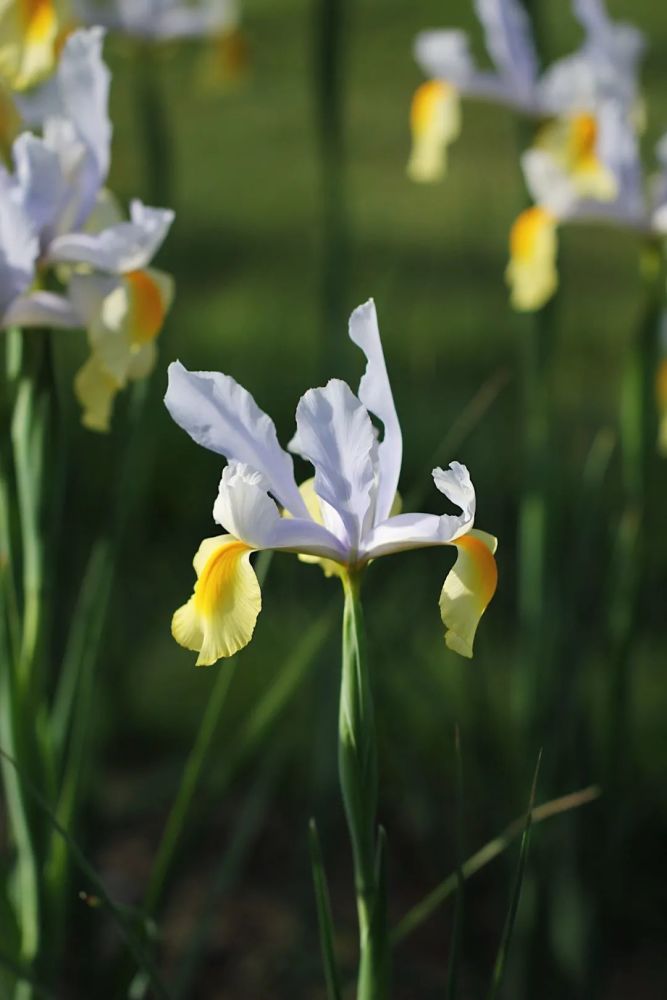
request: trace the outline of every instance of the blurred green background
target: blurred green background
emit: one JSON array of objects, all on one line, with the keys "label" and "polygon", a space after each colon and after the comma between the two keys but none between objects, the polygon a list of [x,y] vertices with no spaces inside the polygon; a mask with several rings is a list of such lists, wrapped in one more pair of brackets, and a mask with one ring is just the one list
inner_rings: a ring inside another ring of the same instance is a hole
[{"label": "blurred green background", "polygon": [[[616,453],[593,508],[586,508],[582,472],[598,432],[616,435],[620,379],[643,308],[637,240],[624,232],[583,228],[563,231],[550,467],[557,515],[550,571],[575,608],[554,607],[550,638],[558,663],[557,683],[544,688],[540,733],[527,720],[528,689],[539,683],[540,664],[522,662],[517,621],[516,517],[523,480],[521,354],[531,319],[511,313],[503,280],[508,228],[524,202],[515,118],[499,108],[468,102],[445,183],[416,187],[405,178],[410,96],[422,77],[410,54],[413,36],[424,27],[457,26],[470,30],[484,59],[479,28],[466,0],[364,0],[343,5],[343,191],[346,230],[337,271],[340,293],[334,316],[323,314],[323,278],[327,257],[318,133],[316,0],[247,0],[242,9],[250,59],[246,78],[224,92],[203,86],[202,45],[166,46],[147,68],[127,41],[108,39],[115,135],[111,186],[120,196],[152,199],[140,93],[150,71],[164,113],[170,148],[162,179],[178,217],[159,263],[176,276],[177,298],[162,339],[156,390],[144,417],[136,475],[146,491],[127,534],[98,683],[98,753],[89,774],[93,804],[86,819],[93,857],[121,900],[140,899],[164,818],[218,671],[235,671],[213,755],[162,921],[165,965],[177,967],[223,861],[212,921],[187,995],[196,998],[324,997],[306,847],[307,820],[318,816],[344,957],[353,961],[355,932],[349,859],[337,789],[338,587],[316,569],[279,555],[270,566],[255,640],[235,661],[200,671],[169,635],[170,616],[192,591],[191,559],[203,537],[216,533],[211,514],[222,460],[194,446],[160,404],[168,361],[231,373],[273,417],[284,444],[293,434],[295,404],[306,389],[338,374],[356,386],[363,358],[346,339],[347,315],[373,295],[406,446],[400,491],[428,510],[443,510],[429,470],[455,458],[469,465],[478,496],[478,525],[499,536],[500,589],[480,628],[473,662],[445,650],[436,598],[453,557],[448,550],[411,553],[371,567],[364,593],[381,744],[381,818],[390,833],[390,905],[395,919],[455,866],[454,726],[462,733],[467,853],[472,853],[525,808],[539,745],[545,748],[540,800],[607,779],[612,683],[605,640],[608,612],[606,583],[621,504]],[[649,566],[642,593],[641,625],[628,666],[627,718],[616,774],[599,803],[536,828],[506,995],[521,999],[665,997],[667,686],[664,679],[667,540],[663,512],[667,473],[662,465],[655,480]],[[111,439],[76,430],[70,447],[78,462],[68,495],[62,547],[75,580],[114,488],[114,462],[124,443],[123,401]],[[469,883],[465,905],[463,997],[483,997],[505,918],[516,854],[511,852]],[[449,903],[395,953],[397,999],[444,997],[453,913]],[[613,16],[630,19],[646,32],[647,162],[667,123],[667,12],[652,0],[609,3]],[[570,50],[580,37],[566,4],[540,3],[546,62]],[[269,727],[256,715],[290,670],[303,676]],[[81,907],[76,940],[113,938],[102,918]],[[327,613],[333,625],[312,657],[302,648]],[[87,981],[78,943],[71,980]]]}]

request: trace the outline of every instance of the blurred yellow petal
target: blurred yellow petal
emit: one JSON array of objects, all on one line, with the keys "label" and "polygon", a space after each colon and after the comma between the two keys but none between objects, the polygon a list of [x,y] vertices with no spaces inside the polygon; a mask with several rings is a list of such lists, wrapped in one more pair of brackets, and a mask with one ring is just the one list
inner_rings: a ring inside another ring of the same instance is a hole
[{"label": "blurred yellow petal", "polygon": [[128,297],[128,332],[132,344],[142,346],[154,340],[161,330],[173,296],[173,281],[170,276],[153,269],[131,271],[124,276]]},{"label": "blurred yellow petal", "polygon": [[553,214],[541,206],[533,206],[520,213],[511,229],[509,238],[510,258],[506,271],[506,281],[510,287],[512,307],[520,311],[532,311],[541,308],[553,295],[559,283],[556,265],[557,251],[557,221]]},{"label": "blurred yellow petal", "polygon": [[55,65],[59,32],[58,18],[54,0],[0,0],[0,73],[14,89],[20,90],[33,86],[51,73]]},{"label": "blurred yellow petal", "polygon": [[251,548],[229,534],[203,540],[193,562],[197,577],[193,595],[187,603],[175,612],[172,621],[172,633],[177,642],[185,648],[200,652],[196,665],[211,665],[221,658],[232,656],[250,642],[261,607],[261,594],[258,581],[250,562]]},{"label": "blurred yellow petal", "polygon": [[0,155],[7,165],[11,165],[12,159],[12,144],[21,129],[21,119],[9,89],[0,78]]},{"label": "blurred yellow petal", "polygon": [[228,90],[238,85],[246,78],[250,63],[248,42],[244,33],[238,26],[226,30],[211,38],[209,44],[204,47],[200,62],[197,80],[198,87],[204,92]]},{"label": "blurred yellow petal", "polygon": [[475,633],[480,620],[495,592],[497,583],[497,568],[494,556],[498,541],[489,534],[477,530],[473,530],[452,543],[458,550],[457,561],[445,580],[439,600],[442,621],[446,628],[445,641],[449,648],[466,657],[472,657]]},{"label": "blurred yellow petal", "polygon": [[121,386],[93,354],[84,364],[75,376],[74,383],[75,394],[83,409],[82,418],[82,424],[90,430],[105,432],[109,431],[114,398]]},{"label": "blurred yellow petal", "polygon": [[412,149],[407,168],[408,175],[413,181],[424,183],[435,181],[444,177],[446,171],[448,146],[457,138],[460,132],[461,123],[459,94],[455,87],[445,82],[432,80],[426,82],[417,88],[412,101],[410,117],[412,140]]},{"label": "blurred yellow petal", "polygon": [[535,145],[546,152],[570,178],[574,189],[580,197],[586,197],[601,201],[612,201],[617,195],[618,187],[614,174],[600,160],[597,151],[599,131],[596,117],[589,113],[579,113],[560,117],[548,122],[539,130]]}]

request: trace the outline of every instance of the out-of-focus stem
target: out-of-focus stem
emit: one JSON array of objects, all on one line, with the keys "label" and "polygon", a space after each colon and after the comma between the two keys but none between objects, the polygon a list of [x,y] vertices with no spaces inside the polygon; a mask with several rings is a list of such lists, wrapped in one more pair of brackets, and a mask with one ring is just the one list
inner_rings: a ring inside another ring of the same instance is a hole
[{"label": "out-of-focus stem", "polygon": [[368,670],[360,595],[360,577],[354,573],[343,577],[345,599],[342,644],[342,669],[339,720],[339,778],[353,855],[360,947],[357,1000],[387,1000],[390,994],[390,954],[383,894],[377,860],[379,842],[376,818],[378,785],[376,740],[373,701]]},{"label": "out-of-focus stem", "polygon": [[164,207],[172,205],[172,169],[173,159],[168,124],[158,78],[158,63],[159,51],[152,42],[137,43],[136,52],[136,71],[138,83],[138,94],[137,107],[139,119],[139,128],[144,154],[146,198],[149,203],[156,206]]},{"label": "out-of-focus stem", "polygon": [[660,246],[651,243],[643,250],[642,267],[645,284],[645,304],[642,318],[624,371],[621,395],[620,432],[624,498],[624,504],[616,539],[616,545],[612,567],[609,607],[609,632],[611,659],[610,706],[607,767],[610,780],[617,781],[622,758],[627,758],[627,723],[629,704],[628,684],[632,648],[638,625],[641,590],[647,555],[647,525],[652,467],[656,455],[658,421],[655,388],[659,349],[658,339],[665,302],[665,268]]},{"label": "out-of-focus stem", "polygon": [[541,700],[540,687],[547,673],[544,633],[546,615],[548,580],[547,569],[549,538],[549,464],[553,454],[551,446],[551,370],[553,359],[554,327],[554,304],[552,300],[536,314],[529,329],[523,331],[523,405],[522,410],[524,461],[524,481],[519,505],[518,528],[518,595],[519,615],[524,653],[524,682],[527,695],[529,718],[533,716]]},{"label": "out-of-focus stem", "polygon": [[322,226],[322,330],[324,341],[320,361],[325,371],[335,370],[340,352],[336,347],[343,342],[340,334],[346,314],[346,303],[348,240],[344,187],[344,133],[343,80],[344,76],[346,0],[316,0],[315,31],[315,73],[317,108],[317,128],[321,170]]}]

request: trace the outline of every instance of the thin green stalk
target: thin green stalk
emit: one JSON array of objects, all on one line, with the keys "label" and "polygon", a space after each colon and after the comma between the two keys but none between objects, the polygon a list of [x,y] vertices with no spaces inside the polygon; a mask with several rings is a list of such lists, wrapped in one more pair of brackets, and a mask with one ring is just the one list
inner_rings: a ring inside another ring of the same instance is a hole
[{"label": "thin green stalk", "polygon": [[155,44],[149,41],[145,43],[138,43],[136,47],[137,98],[136,105],[139,117],[139,130],[144,151],[147,200],[152,205],[163,207],[172,205],[172,172],[173,156],[166,113],[160,87],[158,58],[159,51]]},{"label": "thin green stalk", "polygon": [[548,682],[549,669],[544,642],[544,629],[547,624],[548,580],[547,572],[550,523],[549,517],[551,437],[551,374],[555,333],[554,303],[550,302],[535,315],[529,329],[522,331],[523,369],[524,482],[520,498],[518,528],[519,620],[524,652],[523,686],[529,723],[539,731],[539,706],[544,704],[543,684]]},{"label": "thin green stalk", "polygon": [[309,826],[309,848],[317,910],[320,941],[328,1000],[341,1000],[342,996],[340,975],[336,956],[334,928],[328,884],[322,854],[319,836],[315,820],[311,818]]},{"label": "thin green stalk", "polygon": [[317,108],[317,128],[321,166],[323,266],[322,271],[322,317],[324,344],[322,362],[330,372],[339,360],[336,345],[341,343],[339,332],[345,317],[347,276],[348,238],[344,189],[344,136],[343,85],[344,77],[346,0],[315,0],[315,73]]},{"label": "thin green stalk", "polygon": [[617,783],[624,759],[628,759],[628,718],[632,651],[638,627],[641,602],[641,590],[646,570],[648,527],[652,470],[655,459],[658,423],[655,388],[659,349],[658,339],[665,303],[665,265],[660,247],[649,243],[642,259],[646,300],[642,317],[623,376],[620,416],[620,440],[624,498],[623,509],[617,531],[608,605],[609,609],[608,630],[610,649],[611,671],[607,766],[609,779]]},{"label": "thin green stalk", "polygon": [[359,574],[349,573],[343,579],[345,597],[342,644],[342,667],[339,722],[339,778],[353,855],[360,947],[357,1000],[386,1000],[390,994],[390,955],[383,895],[379,890],[376,862],[376,814],[378,789],[377,756],[373,703],[365,648]]},{"label": "thin green stalk", "polygon": [[510,945],[519,904],[529,846],[533,812],[542,753],[540,749],[538,757],[522,832],[519,857],[506,920],[492,975],[492,980],[488,995],[488,1000],[496,1000],[505,975]]},{"label": "thin green stalk", "polygon": [[[443,903],[457,891],[459,880],[459,872],[455,871],[442,880],[429,894],[411,908],[394,928],[391,934],[391,942],[394,946],[402,942],[430,918]],[[523,833],[525,826],[525,815],[515,820],[497,837],[487,843],[461,865],[461,871],[465,880],[469,878],[506,851],[509,846]],[[595,801],[600,795],[600,789],[594,785],[550,801],[532,809],[532,824],[538,823]]]},{"label": "thin green stalk", "polygon": [[463,763],[459,728],[457,724],[455,732],[456,772],[456,868],[457,886],[452,935],[452,941],[450,950],[446,996],[446,1000],[456,1000],[458,992],[459,972],[463,928],[465,880],[462,868],[464,856],[464,790]]},{"label": "thin green stalk", "polygon": [[[58,821],[49,804],[37,787],[14,759],[1,747],[0,756],[2,763],[14,769],[27,797],[31,799],[49,824],[66,843],[70,852],[74,863],[83,875],[94,888],[98,898],[108,911],[139,967],[144,969],[149,977],[154,994],[162,1000],[169,1000],[169,995],[150,957],[144,950],[143,943],[139,940],[125,909],[113,901],[100,877],[70,834]],[[21,1000],[25,996],[30,994],[21,994]]]},{"label": "thin green stalk", "polygon": [[165,826],[152,869],[144,905],[147,915],[152,916],[157,909],[167,886],[167,880],[188,816],[213,739],[217,731],[219,721],[235,671],[235,662],[221,666],[207,704],[205,713],[194,744],[188,757],[181,782]]}]

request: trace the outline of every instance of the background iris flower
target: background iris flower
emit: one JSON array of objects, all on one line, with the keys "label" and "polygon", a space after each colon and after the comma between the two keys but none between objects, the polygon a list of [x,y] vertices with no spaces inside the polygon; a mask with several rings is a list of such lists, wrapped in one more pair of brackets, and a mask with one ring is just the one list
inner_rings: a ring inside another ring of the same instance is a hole
[{"label": "background iris flower", "polygon": [[[166,236],[174,217],[172,210],[151,208],[133,201],[130,221],[123,221],[122,214],[104,188],[109,170],[112,131],[108,111],[110,74],[102,59],[103,28],[75,31],[66,42],[56,75],[20,104],[28,120],[41,127],[41,136],[25,130],[12,144],[13,173],[0,166],[0,251],[11,264],[1,286],[2,325],[76,327],[87,328],[92,355],[78,375],[74,386],[84,408],[83,421],[91,429],[108,430],[113,396],[131,379],[145,377],[155,364],[155,341],[170,305],[173,291],[170,277],[148,267]],[[46,283],[63,287],[63,294],[44,287]]]},{"label": "background iris flower", "polygon": [[407,172],[416,181],[433,181],[444,175],[446,147],[458,134],[458,95],[500,104],[521,114],[536,118],[587,113],[594,115],[605,100],[621,101],[627,107],[637,103],[636,68],[643,49],[642,36],[633,26],[610,21],[601,0],[573,0],[573,12],[585,30],[585,40],[578,51],[557,61],[541,74],[529,18],[519,0],[476,0],[475,9],[484,31],[486,45],[495,68],[491,71],[479,69],[472,58],[467,33],[452,29],[424,31],[416,37],[415,58],[430,81],[418,88],[414,98],[411,118],[413,148]]},{"label": "background iris flower", "polygon": [[[495,537],[474,530],[476,495],[466,467],[453,461],[448,470],[433,470],[435,487],[461,510],[459,515],[414,513],[394,514],[402,454],[402,437],[384,360],[373,300],[352,312],[349,337],[366,354],[367,366],[356,397],[346,383],[335,379],[303,396],[296,410],[297,431],[288,448],[313,465],[316,477],[297,488],[291,456],[279,446],[274,424],[248,393],[229,376],[210,372],[189,372],[178,362],[171,365],[165,403],[174,420],[199,444],[227,458],[212,516],[229,534],[204,539],[193,562],[198,578],[192,598],[173,616],[173,635],[182,646],[199,651],[198,665],[211,664],[221,657],[231,656],[250,641],[261,605],[260,587],[248,560],[251,552],[264,549],[291,551],[312,561],[325,560],[325,570],[337,565],[342,576],[379,557],[415,548],[452,544],[458,548],[457,561],[441,589],[440,606],[448,647],[470,657],[477,625],[496,588]],[[384,430],[381,442],[370,414],[382,423]]]},{"label": "background iris flower", "polygon": [[229,32],[238,25],[239,16],[237,0],[200,0],[196,3],[188,3],[181,0],[115,0],[111,3],[92,0],[77,0],[76,7],[78,16],[86,23],[99,24],[113,30],[146,40],[160,41],[208,36]]}]

